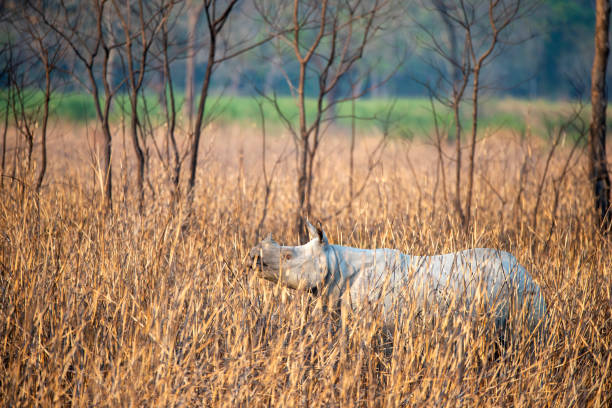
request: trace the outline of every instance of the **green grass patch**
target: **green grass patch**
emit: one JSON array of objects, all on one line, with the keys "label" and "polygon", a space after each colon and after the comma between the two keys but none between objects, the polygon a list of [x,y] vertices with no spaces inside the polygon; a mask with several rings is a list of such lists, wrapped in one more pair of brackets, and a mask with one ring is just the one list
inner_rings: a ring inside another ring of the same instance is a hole
[{"label": "green grass patch", "polygon": [[[355,102],[355,118],[357,126],[361,129],[379,128],[388,127],[408,136],[412,133],[418,134],[431,131],[434,126],[434,122],[429,100],[423,98],[363,98]],[[296,100],[290,97],[279,97],[273,102],[266,100],[239,96],[237,97],[216,97],[211,105],[211,114],[213,118],[226,122],[239,122],[260,125],[261,119],[260,103],[267,124],[282,125],[288,123],[297,128],[299,117],[299,113]],[[325,118],[334,117],[334,122],[338,125],[347,127],[351,125],[352,111],[352,102],[346,101],[338,104],[327,112]],[[307,99],[305,104],[307,123],[312,123],[316,115],[317,103],[315,99]],[[452,116],[447,112],[443,112],[439,106],[438,113],[443,121],[448,122]]]},{"label": "green grass patch", "polygon": [[[525,134],[533,134],[543,137],[550,137],[550,130],[564,122],[576,104],[543,100],[525,100],[508,98],[498,99],[489,98],[479,105],[479,132],[507,130]],[[387,128],[392,134],[404,137],[417,137],[433,133],[436,125],[430,101],[422,97],[406,98],[363,98],[355,102],[356,125],[362,132],[375,128]],[[299,116],[296,100],[288,96],[278,97],[274,103],[265,99],[246,96],[213,96],[207,102],[207,120],[225,123],[239,123],[250,126],[261,126],[261,106],[267,126],[285,126],[287,122],[297,128]],[[80,123],[96,120],[96,112],[92,96],[84,93],[65,93],[55,92],[51,101],[51,115],[54,119]],[[165,121],[162,105],[157,95],[148,94],[139,100],[139,111],[142,116],[145,112],[155,126]],[[454,125],[452,111],[436,102],[435,108],[438,127],[444,136],[454,137]],[[111,121],[127,120],[130,115],[129,98],[124,94],[117,94],[113,101],[111,112]],[[336,125],[347,128],[351,125],[352,101],[338,103],[327,117],[334,116]],[[35,90],[24,93],[24,105],[27,113],[34,118],[42,113],[43,93]],[[471,130],[471,106],[465,103],[461,112],[462,126],[466,135]],[[307,123],[311,123],[316,114],[316,100],[309,97],[306,101]],[[8,97],[8,90],[0,90],[0,117],[4,118]],[[183,107],[184,95],[179,93],[175,98],[178,111]],[[588,122],[590,110],[585,108],[581,117]]]}]

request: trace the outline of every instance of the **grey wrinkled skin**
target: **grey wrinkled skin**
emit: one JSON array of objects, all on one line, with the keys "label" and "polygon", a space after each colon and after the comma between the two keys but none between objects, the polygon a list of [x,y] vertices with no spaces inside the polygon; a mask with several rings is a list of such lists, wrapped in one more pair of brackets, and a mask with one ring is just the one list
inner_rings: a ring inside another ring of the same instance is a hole
[{"label": "grey wrinkled skin", "polygon": [[286,286],[293,289],[313,289],[323,282],[327,270],[326,259],[326,254],[317,238],[302,246],[281,246],[269,236],[250,251],[250,255],[255,264],[256,268],[261,270],[264,278],[273,282],[281,281]]},{"label": "grey wrinkled skin", "polygon": [[452,306],[473,313],[480,309],[493,315],[497,324],[504,324],[512,310],[522,312],[534,327],[546,314],[546,306],[540,288],[511,253],[487,248],[470,249],[450,254],[427,256],[412,256],[393,249],[382,249],[368,250],[329,244],[324,232],[307,223],[312,241],[300,246],[280,246],[270,236],[250,250],[251,264],[253,268],[260,271],[265,279],[282,284],[290,288],[307,290],[326,298],[328,304],[347,307],[355,311],[367,305],[380,306],[386,326],[392,326],[405,305],[417,305],[425,313],[434,310],[439,313]]}]

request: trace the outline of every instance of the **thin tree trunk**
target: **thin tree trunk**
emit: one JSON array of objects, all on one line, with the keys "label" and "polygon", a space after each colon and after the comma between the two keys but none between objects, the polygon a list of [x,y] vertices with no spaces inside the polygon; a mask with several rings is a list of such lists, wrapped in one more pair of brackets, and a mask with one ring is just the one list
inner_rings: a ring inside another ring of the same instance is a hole
[{"label": "thin tree trunk", "polygon": [[102,76],[105,93],[104,112],[100,105],[100,100],[98,86],[93,73],[93,63],[87,66],[89,76],[92,87],[94,103],[97,115],[100,122],[104,137],[103,144],[102,170],[104,194],[104,206],[105,212],[112,213],[112,135],[110,129],[110,112],[113,93],[107,80],[108,76],[108,69],[110,57],[110,49],[105,49],[103,61],[103,71]]},{"label": "thin tree trunk", "polygon": [[[107,95],[105,103],[105,112],[103,113],[100,105],[100,101],[97,83],[93,71],[93,66],[87,66],[89,78],[91,83],[95,109],[101,126],[104,138],[103,143],[103,151],[101,163],[101,168],[103,184],[104,202],[105,211],[109,212],[112,211],[112,166],[111,162],[112,140],[110,129],[108,114],[110,109],[110,102]],[[108,64],[108,53],[105,54],[105,64]],[[106,75],[106,66],[103,70]]]},{"label": "thin tree trunk", "polygon": [[104,203],[105,210],[108,212],[112,212],[112,166],[111,162],[112,140],[112,136],[110,132],[110,127],[107,119],[105,118],[102,125],[104,139],[103,144],[102,170],[103,172],[104,196],[105,196]]},{"label": "thin tree trunk", "polygon": [[306,116],[304,96],[304,90],[306,70],[306,63],[302,62],[300,64],[298,91],[299,130],[301,148],[300,155],[299,169],[297,189],[298,197],[298,207],[296,215],[296,233],[298,236],[301,244],[305,243],[307,240],[304,230],[304,217],[308,217],[307,210],[305,205],[307,197],[306,198],[308,180],[309,140],[309,135],[306,129]]},{"label": "thin tree trunk", "polygon": [[198,10],[198,15],[204,9],[210,38],[209,50],[204,79],[201,90],[195,125],[193,129],[193,136],[191,142],[190,176],[188,182],[187,192],[188,208],[192,205],[194,198],[195,183],[198,157],[199,147],[207,99],[214,65],[216,56],[217,37],[225,24],[238,0],[231,0],[218,17],[215,11],[215,2],[207,1],[203,2],[202,8]]},{"label": "thin tree trunk", "polygon": [[474,69],[473,90],[473,99],[472,122],[471,140],[469,161],[468,186],[465,214],[464,226],[467,228],[471,221],[473,190],[474,179],[475,157],[475,150],[477,139],[478,111],[478,99],[479,81],[480,67],[478,66]]},{"label": "thin tree trunk", "polygon": [[[123,26],[125,38],[125,48],[127,63],[131,113],[130,120],[130,136],[132,144],[137,160],[137,174],[138,206],[139,212],[142,213],[144,204],[144,185],[145,155],[138,136],[138,95],[142,82],[143,72],[146,62],[146,51],[143,52],[142,58],[140,61],[140,67],[135,67],[134,63],[133,48],[131,30],[129,1],[126,1],[126,8],[127,14],[126,18],[120,17]],[[138,34],[143,36],[142,46],[146,50],[145,31],[145,27],[143,23],[140,28],[141,32]],[[117,15],[121,16],[122,11],[114,2]],[[140,4],[140,11],[142,14],[142,4]]]},{"label": "thin tree trunk", "polygon": [[[313,152],[309,149],[308,158],[307,183],[306,197],[305,206],[305,210],[307,217],[310,217],[311,212],[312,208],[311,205],[312,189],[314,177],[313,173],[314,171],[314,159],[315,157]],[[317,136],[315,134],[314,139],[316,145]],[[313,147],[313,151],[316,150],[316,147]]]},{"label": "thin tree trunk", "polygon": [[[454,26],[447,13],[446,7],[442,2],[438,2],[437,6],[447,32],[449,44],[449,52],[451,59],[449,66],[451,73],[453,88],[453,112],[455,124],[455,132],[456,154],[457,160],[456,164],[455,207],[462,223],[465,224],[465,217],[461,203],[461,135],[462,132],[459,105],[461,101],[465,87],[460,85],[462,74],[461,70],[457,65],[460,60],[458,55],[457,34]],[[443,165],[441,163],[442,177],[445,178]],[[464,78],[464,84],[467,83],[467,78]],[[443,179],[444,189],[446,189],[444,180]]]},{"label": "thin tree trunk", "polygon": [[[297,97],[299,117],[299,123],[298,144],[302,150],[298,152],[300,156],[297,190],[298,194],[298,207],[296,215],[296,234],[298,235],[300,243],[307,242],[308,237],[304,230],[304,218],[308,218],[310,214],[310,195],[312,184],[313,161],[317,146],[318,130],[318,122],[309,131],[306,124],[305,90],[306,72],[307,66],[320,42],[325,30],[325,18],[327,10],[327,0],[323,0],[321,6],[321,17],[319,31],[313,42],[303,56],[300,50],[300,41],[299,39],[301,27],[298,19],[299,9],[299,0],[294,0],[293,13],[293,47],[295,55],[299,63],[299,75]],[[317,122],[320,121],[321,107],[323,94],[319,94],[318,106],[319,106]],[[310,136],[313,129],[315,129],[314,141],[314,145],[311,153],[310,146]]]},{"label": "thin tree trunk", "polygon": [[[29,173],[31,167],[33,147],[34,145],[33,138],[33,131],[26,115],[27,110],[24,101],[25,98],[23,84],[21,86],[17,84],[17,78],[15,78],[15,90],[17,98],[13,105],[13,114],[15,123],[18,124],[21,122],[21,126],[18,128],[23,135],[27,144],[27,160],[26,162],[27,166],[26,168]],[[15,106],[18,102],[19,106]]]},{"label": "thin tree trunk", "polygon": [[462,132],[462,128],[460,112],[460,107],[469,79],[469,62],[466,68],[463,64],[461,71],[459,68],[455,67],[453,74],[458,76],[453,78],[453,93],[452,97],[453,103],[453,111],[455,126],[456,160],[455,195],[455,208],[462,224],[466,223],[465,213],[464,213],[461,202],[461,185],[462,151],[461,144]]},{"label": "thin tree trunk", "polygon": [[301,145],[299,155],[299,170],[297,187],[298,201],[298,206],[296,216],[296,233],[299,238],[300,244],[307,242],[307,237],[304,231],[304,217],[310,216],[306,212],[306,206],[305,204],[306,200],[307,184],[308,162],[308,140],[307,138],[300,141]]},{"label": "thin tree trunk", "polygon": [[28,147],[27,154],[27,166],[28,174],[31,169],[32,165],[32,157],[34,146],[34,144],[33,135],[26,131],[26,138]]},{"label": "thin tree trunk", "polygon": [[173,161],[174,165],[172,179],[175,190],[175,199],[179,193],[179,187],[181,167],[181,163],[179,155],[179,151],[175,136],[176,118],[176,106],[174,94],[174,90],[168,55],[168,37],[167,26],[164,26],[163,36],[164,58],[164,79],[163,88],[164,99],[166,99],[166,91],[169,95],[169,107],[167,101],[165,105],[166,108],[168,128],[167,129],[167,144],[171,144],[173,153]]},{"label": "thin tree trunk", "polygon": [[462,223],[465,223],[465,219],[461,203],[461,167],[462,163],[461,140],[461,122],[459,108],[460,99],[457,98],[457,95],[454,95],[454,104],[453,108],[455,124],[456,160],[455,195],[455,206]]},{"label": "thin tree trunk", "polygon": [[595,205],[598,215],[598,220],[603,231],[609,231],[612,226],[612,215],[610,205],[610,178],[607,167],[606,148],[606,112],[607,108],[606,79],[607,62],[609,54],[609,26],[610,4],[609,0],[596,0],[595,52],[592,70],[591,96],[592,110],[592,119],[590,127],[590,159],[591,165],[590,174],[594,192]]},{"label": "thin tree trunk", "polygon": [[199,145],[204,118],[205,108],[215,58],[216,46],[216,34],[211,32],[211,40],[208,58],[203,85],[202,85],[195,126],[194,126],[191,150],[190,175],[188,182],[188,197],[190,204],[193,202],[193,193],[195,185]]},{"label": "thin tree trunk", "polygon": [[51,88],[51,74],[48,59],[44,62],[46,67],[45,72],[45,93],[43,111],[43,119],[41,131],[41,166],[36,185],[36,191],[39,192],[43,182],[47,166],[47,155],[46,144],[47,130],[49,111],[49,107]]},{"label": "thin tree trunk", "polygon": [[132,88],[131,105],[132,109],[130,121],[130,134],[133,146],[137,159],[137,178],[138,200],[138,204],[139,212],[142,213],[144,204],[144,177],[145,159],[143,150],[140,145],[138,137],[138,112],[137,107],[138,95],[136,90]]}]

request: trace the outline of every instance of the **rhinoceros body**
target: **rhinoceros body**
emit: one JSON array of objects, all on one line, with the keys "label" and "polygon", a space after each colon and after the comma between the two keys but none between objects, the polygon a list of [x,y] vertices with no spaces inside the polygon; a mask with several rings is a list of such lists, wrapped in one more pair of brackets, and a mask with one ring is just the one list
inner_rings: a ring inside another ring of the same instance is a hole
[{"label": "rhinoceros body", "polygon": [[497,323],[504,323],[512,311],[524,313],[534,326],[545,316],[546,306],[540,288],[512,254],[502,251],[486,248],[471,249],[442,255],[422,256],[409,255],[393,249],[361,249],[329,244],[325,233],[309,225],[313,239],[303,246],[280,246],[269,237],[251,250],[250,255],[266,279],[284,284],[294,289],[303,288],[323,296],[332,304],[356,310],[372,306],[380,308],[386,326],[392,326],[408,306],[420,308],[415,313],[435,311],[439,314],[452,307],[467,312],[483,311],[493,315]]}]

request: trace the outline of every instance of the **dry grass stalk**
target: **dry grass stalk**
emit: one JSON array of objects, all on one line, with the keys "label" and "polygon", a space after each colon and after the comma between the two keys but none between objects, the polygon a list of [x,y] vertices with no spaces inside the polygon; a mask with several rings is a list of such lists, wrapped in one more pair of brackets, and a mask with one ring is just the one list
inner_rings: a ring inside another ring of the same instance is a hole
[{"label": "dry grass stalk", "polygon": [[[312,297],[273,286],[250,273],[246,261],[263,209],[263,185],[257,182],[262,167],[258,155],[245,155],[241,160],[245,177],[239,176],[239,151],[259,153],[259,142],[232,126],[217,129],[206,165],[200,167],[198,194],[194,202],[196,221],[184,230],[183,211],[168,211],[173,189],[162,169],[152,165],[155,196],[138,215],[136,191],[115,191],[118,202],[113,217],[104,217],[97,207],[101,192],[94,186],[88,161],[77,154],[86,152],[84,128],[64,128],[61,138],[49,140],[49,183],[38,196],[32,189],[33,176],[22,176],[22,182],[6,179],[0,197],[0,405],[73,405],[330,406],[421,406],[444,405],[494,406],[608,406],[612,392],[612,253],[610,242],[594,235],[587,206],[591,202],[582,156],[571,167],[562,186],[544,185],[537,230],[530,229],[530,217],[547,147],[501,135],[482,141],[474,188],[475,221],[467,235],[459,227],[459,221],[449,214],[449,204],[434,198],[438,151],[433,147],[414,142],[408,152],[401,143],[391,143],[365,191],[354,200],[353,213],[343,212],[327,221],[327,232],[332,242],[359,247],[394,247],[413,254],[430,254],[478,246],[495,247],[513,252],[543,287],[550,313],[548,339],[534,347],[519,319],[507,349],[501,353],[483,321],[460,322],[448,314],[426,324],[400,325],[391,338],[382,335],[376,313],[350,317],[339,325]],[[345,204],[348,174],[348,139],[340,135],[328,138],[316,167],[318,184],[313,187],[314,210],[322,219]],[[287,243],[297,242],[287,228],[295,211],[294,172],[290,160],[284,160],[271,183],[272,196],[264,229]],[[355,181],[376,138],[362,137],[355,148]],[[545,249],[551,218],[553,188],[561,188],[556,225]],[[282,138],[270,137],[267,142],[270,161],[286,146]],[[561,171],[567,151],[561,148],[548,168],[553,177]],[[417,322],[419,317],[407,315],[404,321]],[[459,332],[467,339],[458,345]],[[523,164],[528,151],[529,167]]]}]

